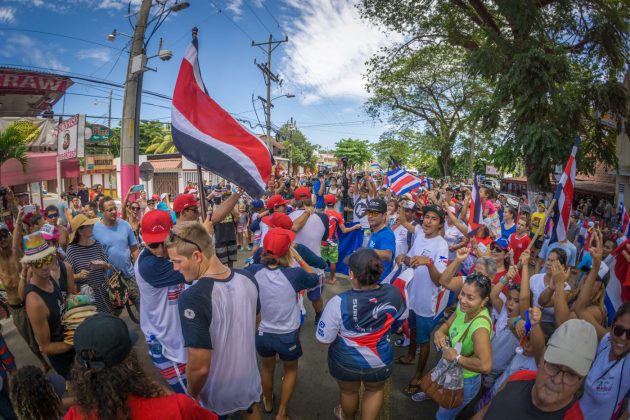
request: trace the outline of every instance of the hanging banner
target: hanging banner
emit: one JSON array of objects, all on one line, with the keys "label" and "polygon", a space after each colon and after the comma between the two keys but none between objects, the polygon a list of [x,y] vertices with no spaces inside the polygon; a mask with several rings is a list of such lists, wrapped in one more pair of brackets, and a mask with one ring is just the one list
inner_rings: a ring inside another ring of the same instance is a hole
[{"label": "hanging banner", "polygon": [[61,122],[56,129],[57,141],[57,153],[59,161],[78,158],[83,156],[85,136],[85,115],[75,115],[69,119]]},{"label": "hanging banner", "polygon": [[0,117],[0,131],[4,131],[8,128],[14,128],[21,132],[32,151],[36,151],[40,148],[47,150],[54,150],[57,145],[57,134],[55,130],[59,122],[55,119],[29,117]]}]

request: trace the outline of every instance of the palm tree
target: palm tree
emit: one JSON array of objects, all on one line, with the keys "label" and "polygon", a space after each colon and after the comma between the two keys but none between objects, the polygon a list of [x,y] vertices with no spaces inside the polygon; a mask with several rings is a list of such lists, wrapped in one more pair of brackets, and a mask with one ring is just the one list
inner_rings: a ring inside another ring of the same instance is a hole
[{"label": "palm tree", "polygon": [[165,133],[161,135],[154,137],[149,145],[146,149],[146,153],[159,154],[173,153],[177,153],[177,149],[174,144],[172,136],[170,133]]},{"label": "palm tree", "polygon": [[[21,163],[23,172],[25,170],[28,162],[27,154],[28,148],[26,141],[20,132],[14,128],[10,127],[0,133],[0,167],[7,161],[11,159],[16,159]],[[0,174],[0,180],[1,178],[1,172]]]}]

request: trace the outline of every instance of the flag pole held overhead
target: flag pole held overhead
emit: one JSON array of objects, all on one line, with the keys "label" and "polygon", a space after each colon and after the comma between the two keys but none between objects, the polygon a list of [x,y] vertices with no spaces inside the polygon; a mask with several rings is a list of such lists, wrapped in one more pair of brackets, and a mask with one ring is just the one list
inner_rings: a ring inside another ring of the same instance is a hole
[{"label": "flag pole held overhead", "polygon": [[201,77],[198,56],[198,28],[192,28],[192,42],[187,49],[181,64],[173,96],[171,129],[174,143],[180,153],[192,162],[203,168],[213,172],[241,188],[253,198],[259,198],[264,192],[267,181],[272,173],[272,157],[264,141],[244,127],[210,97]]}]

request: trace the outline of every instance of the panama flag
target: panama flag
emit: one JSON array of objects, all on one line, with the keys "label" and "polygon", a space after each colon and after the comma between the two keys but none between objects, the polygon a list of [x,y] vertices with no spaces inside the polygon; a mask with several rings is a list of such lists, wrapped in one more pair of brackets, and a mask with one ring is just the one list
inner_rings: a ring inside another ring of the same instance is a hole
[{"label": "panama flag", "polygon": [[477,230],[481,223],[482,214],[481,207],[481,200],[479,190],[478,179],[478,175],[475,174],[474,178],[473,187],[470,204],[468,224],[468,232],[471,233]]},{"label": "panama flag", "polygon": [[213,172],[240,187],[253,198],[259,198],[263,193],[268,179],[272,173],[272,158],[263,140],[246,129],[233,118],[210,97],[202,80],[198,60],[198,42],[195,35],[182,61],[173,96],[172,119],[172,135],[175,146],[186,158],[203,168]]},{"label": "panama flag", "polygon": [[551,244],[557,241],[562,241],[566,240],[567,232],[573,199],[576,173],[576,157],[580,141],[578,136],[574,145],[570,156],[560,180],[554,197],[555,201],[553,212],[553,227],[549,243]]}]

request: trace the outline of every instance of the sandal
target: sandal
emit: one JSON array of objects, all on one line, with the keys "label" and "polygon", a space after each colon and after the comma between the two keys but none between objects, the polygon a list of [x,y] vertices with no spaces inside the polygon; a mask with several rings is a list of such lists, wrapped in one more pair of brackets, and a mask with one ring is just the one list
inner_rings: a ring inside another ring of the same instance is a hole
[{"label": "sandal", "polygon": [[341,405],[340,403],[338,406],[337,406],[333,409],[333,413],[336,419],[341,420],[343,420]]},{"label": "sandal", "polygon": [[264,409],[265,413],[270,414],[272,413],[274,409],[275,395],[273,392],[272,395],[271,408],[269,409],[267,409],[267,401],[264,395],[263,395],[262,400],[263,406],[263,411]]},{"label": "sandal", "polygon": [[408,357],[406,356],[400,356],[395,359],[395,363],[405,365],[415,365],[415,359],[410,362],[409,360],[408,362]]},{"label": "sandal", "polygon": [[403,393],[404,393],[409,396],[412,396],[422,390],[419,384],[414,384],[410,383],[407,387],[403,389]]}]

